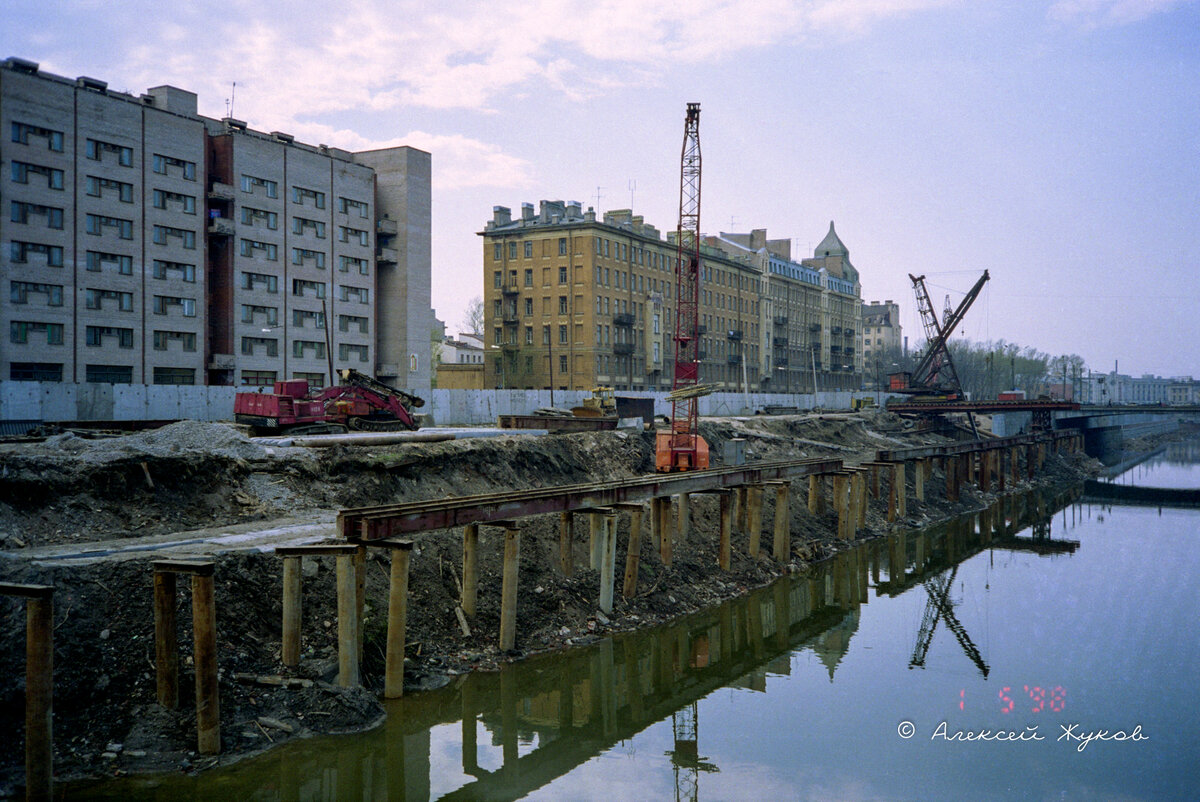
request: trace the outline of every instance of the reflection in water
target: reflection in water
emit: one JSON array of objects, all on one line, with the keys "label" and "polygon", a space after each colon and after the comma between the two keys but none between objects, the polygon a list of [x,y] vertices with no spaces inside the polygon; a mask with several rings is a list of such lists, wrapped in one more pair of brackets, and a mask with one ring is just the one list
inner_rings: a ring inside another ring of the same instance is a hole
[{"label": "reflection in water", "polygon": [[[849,549],[799,575],[784,578],[745,597],[655,630],[605,638],[589,647],[532,658],[496,672],[464,675],[443,689],[389,701],[386,725],[373,733],[294,743],[230,768],[193,777],[134,779],[72,788],[72,794],[117,799],[188,799],[317,800],[321,799],[478,800],[517,799],[536,790],[661,721],[671,720],[672,747],[668,751],[678,799],[697,799],[702,776],[722,771],[714,758],[705,757],[697,701],[724,687],[764,693],[768,674],[789,675],[793,656],[812,655],[827,669],[831,683],[860,627],[860,610],[873,584],[876,597],[895,597],[921,585],[929,598],[908,667],[924,667],[937,627],[946,627],[982,675],[989,674],[987,658],[960,622],[950,591],[961,563],[988,549],[1043,555],[1072,554],[1080,544],[1052,538],[1052,515],[1079,496],[1076,489],[1050,498],[1035,492],[1005,497],[989,509],[921,532],[900,533]],[[431,733],[458,724],[456,769],[443,766],[444,755],[432,745]],[[462,781],[447,788],[457,770]]]}]

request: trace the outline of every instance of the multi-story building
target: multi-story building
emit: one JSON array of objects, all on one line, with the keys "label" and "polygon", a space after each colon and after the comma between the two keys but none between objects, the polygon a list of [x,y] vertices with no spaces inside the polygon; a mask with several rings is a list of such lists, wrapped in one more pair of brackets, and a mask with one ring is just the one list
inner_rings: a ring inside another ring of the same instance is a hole
[{"label": "multi-story building", "polygon": [[867,381],[875,386],[880,387],[888,374],[896,372],[902,367],[896,363],[903,355],[903,337],[898,304],[889,299],[882,302],[874,301],[862,306],[862,350],[864,375]]},{"label": "multi-story building", "polygon": [[[606,212],[602,220],[576,202],[542,201],[538,212],[527,202],[516,220],[508,207],[497,206],[484,231],[486,384],[493,387],[588,389],[600,383],[633,390],[670,389],[674,354],[676,247],[671,236],[664,240],[656,228],[626,209]],[[801,292],[801,279],[772,273],[768,260],[736,241],[742,234],[702,238],[699,325],[700,380],[722,390],[811,389],[811,370],[790,384],[775,379],[774,319],[788,317],[783,307],[773,316],[772,281],[794,284],[795,326],[806,330],[805,348],[817,342],[819,351],[805,350],[805,364],[815,364],[820,390],[857,388],[853,342],[844,342],[858,327],[858,279],[843,245],[824,242],[812,259],[790,264],[814,283],[809,294]]]},{"label": "multi-story building", "polygon": [[175,384],[261,385],[285,378],[305,378],[315,385],[330,384],[332,371],[348,366],[418,391],[429,386],[429,154],[404,147],[358,154],[295,142],[288,134],[256,132],[237,119],[215,120],[198,115],[196,94],[165,85],[138,97],[109,91],[102,81],[49,76],[31,62],[11,58],[0,66],[0,131],[0,157],[12,172],[1,177],[11,214],[0,219],[0,272],[9,285],[0,313],[11,334],[0,356],[0,380]]}]

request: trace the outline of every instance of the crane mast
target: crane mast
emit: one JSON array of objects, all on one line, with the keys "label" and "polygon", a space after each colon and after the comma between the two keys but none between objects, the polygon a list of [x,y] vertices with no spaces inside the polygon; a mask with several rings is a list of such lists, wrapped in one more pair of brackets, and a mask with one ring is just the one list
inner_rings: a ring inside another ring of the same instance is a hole
[{"label": "crane mast", "polygon": [[699,314],[700,248],[701,154],[699,136],[700,103],[687,103],[681,159],[679,214],[676,236],[677,254],[675,276],[676,288],[671,430],[658,440],[656,466],[659,471],[691,470],[708,466],[707,444],[698,435],[698,398],[703,394],[699,385],[698,336]]}]

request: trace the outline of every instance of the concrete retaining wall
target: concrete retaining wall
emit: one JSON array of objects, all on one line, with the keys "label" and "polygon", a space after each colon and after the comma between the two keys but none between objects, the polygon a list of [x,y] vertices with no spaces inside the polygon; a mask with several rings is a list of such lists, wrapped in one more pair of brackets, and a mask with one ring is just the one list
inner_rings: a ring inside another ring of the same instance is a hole
[{"label": "concrete retaining wall", "polygon": [[[236,388],[209,386],[159,386],[23,382],[0,381],[0,420],[63,421],[194,419],[207,421],[232,420]],[[494,425],[499,414],[529,414],[538,408],[554,406],[565,410],[580,404],[591,393],[580,391],[554,391],[553,404],[549,390],[433,390],[419,412],[430,415],[435,425]],[[700,398],[699,411],[702,416],[725,416],[751,414],[768,406],[808,409],[848,409],[853,397],[874,397],[873,393],[830,392],[816,394],[717,393]],[[671,415],[671,405],[664,392],[620,392],[622,396],[655,398],[655,415]]]}]

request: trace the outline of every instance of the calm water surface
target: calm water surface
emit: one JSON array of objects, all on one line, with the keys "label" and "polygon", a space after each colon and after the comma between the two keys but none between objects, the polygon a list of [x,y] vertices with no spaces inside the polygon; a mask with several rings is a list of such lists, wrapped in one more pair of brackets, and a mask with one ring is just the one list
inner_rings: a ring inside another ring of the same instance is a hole
[{"label": "calm water surface", "polygon": [[[1200,755],[1197,614],[1200,610],[1193,584],[1200,568],[1200,511],[1081,506],[1073,490],[1056,498],[1032,494],[1008,499],[991,510],[933,530],[871,542],[811,571],[668,629],[603,642],[571,653],[530,660],[496,674],[465,677],[451,687],[394,702],[385,728],[364,735],[300,743],[220,772],[71,789],[77,794],[120,799],[690,799],[1196,799],[1195,764]],[[1012,742],[953,740],[987,730],[1039,739]],[[1122,732],[1128,740],[1082,743],[1073,736]]]}]

